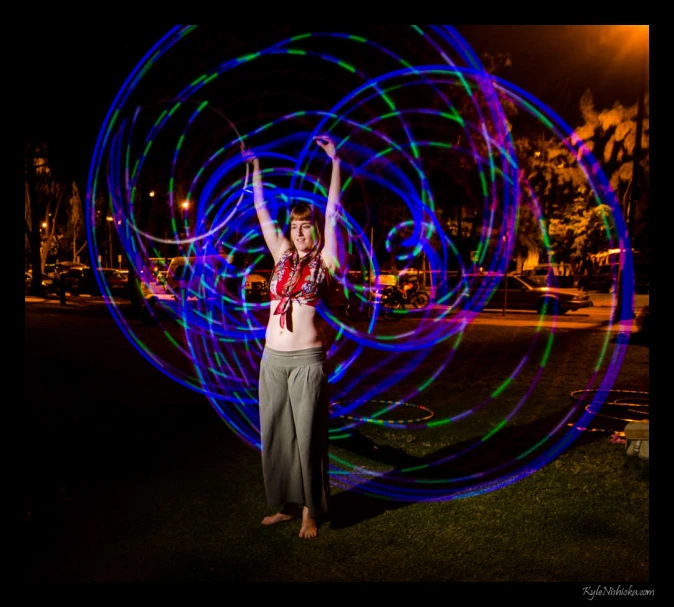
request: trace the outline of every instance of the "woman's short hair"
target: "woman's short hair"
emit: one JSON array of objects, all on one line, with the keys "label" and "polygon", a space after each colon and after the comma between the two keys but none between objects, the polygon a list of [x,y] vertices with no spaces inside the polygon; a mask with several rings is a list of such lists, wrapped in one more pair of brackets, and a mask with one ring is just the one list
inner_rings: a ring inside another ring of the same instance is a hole
[{"label": "woman's short hair", "polygon": [[322,249],[322,217],[318,209],[314,206],[305,202],[298,202],[291,209],[289,217],[289,224],[294,221],[309,221],[315,227],[316,233],[316,249]]},{"label": "woman's short hair", "polygon": [[290,221],[309,221],[314,224],[318,224],[319,216],[314,206],[304,202],[300,202],[293,206],[290,213]]}]

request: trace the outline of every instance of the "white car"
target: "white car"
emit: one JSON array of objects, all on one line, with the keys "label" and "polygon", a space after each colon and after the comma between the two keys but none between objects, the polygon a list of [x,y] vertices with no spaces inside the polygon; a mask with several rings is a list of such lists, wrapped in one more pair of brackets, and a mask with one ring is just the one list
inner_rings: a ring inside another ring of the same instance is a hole
[{"label": "white car", "polygon": [[463,307],[467,305],[486,308],[503,308],[517,310],[534,310],[541,314],[564,314],[568,312],[590,307],[594,305],[588,294],[573,288],[562,288],[542,286],[530,278],[522,275],[510,274],[506,277],[502,274],[487,272],[476,274],[467,274],[460,278],[449,279],[449,285],[454,291],[458,303]]}]

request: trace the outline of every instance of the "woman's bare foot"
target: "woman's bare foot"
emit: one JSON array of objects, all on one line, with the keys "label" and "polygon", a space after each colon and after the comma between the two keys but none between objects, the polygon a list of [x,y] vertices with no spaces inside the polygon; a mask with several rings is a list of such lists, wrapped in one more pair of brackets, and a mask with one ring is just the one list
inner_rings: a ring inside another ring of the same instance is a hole
[{"label": "woman's bare foot", "polygon": [[295,504],[286,504],[280,511],[273,515],[265,517],[261,522],[261,524],[266,526],[289,521],[300,517],[299,505]]},{"label": "woman's bare foot", "polygon": [[261,522],[262,525],[271,525],[283,522],[286,522],[298,517],[289,514],[285,514],[281,512],[263,518]]},{"label": "woman's bare foot", "polygon": [[305,539],[314,539],[317,535],[317,526],[315,521],[309,514],[309,509],[305,506],[302,513],[302,523],[301,528],[299,533],[299,537]]}]

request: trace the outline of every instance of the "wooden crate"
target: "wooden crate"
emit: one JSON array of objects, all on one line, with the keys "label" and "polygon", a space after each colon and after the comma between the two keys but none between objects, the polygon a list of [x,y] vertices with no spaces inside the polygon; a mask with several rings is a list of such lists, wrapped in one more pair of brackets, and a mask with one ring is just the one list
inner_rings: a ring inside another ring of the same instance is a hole
[{"label": "wooden crate", "polygon": [[625,428],[626,449],[628,455],[636,455],[644,459],[649,459],[649,421],[629,422]]}]

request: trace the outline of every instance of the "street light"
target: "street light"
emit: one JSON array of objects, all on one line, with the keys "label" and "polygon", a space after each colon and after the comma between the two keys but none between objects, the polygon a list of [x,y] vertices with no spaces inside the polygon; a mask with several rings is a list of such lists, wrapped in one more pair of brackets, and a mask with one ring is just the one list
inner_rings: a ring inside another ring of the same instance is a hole
[{"label": "street light", "polygon": [[[640,78],[638,98],[635,137],[635,143],[633,152],[632,181],[630,192],[629,206],[626,215],[626,241],[634,251],[636,207],[642,195],[643,173],[641,166],[643,125],[645,114],[645,102],[649,52],[648,41],[648,25],[639,25],[635,31],[638,37],[645,31],[647,40],[642,41],[645,50],[640,50]],[[623,280],[623,257],[621,254],[619,262],[617,280],[617,300],[613,316],[615,321],[621,321],[634,316],[633,304],[624,311],[622,286]]]},{"label": "street light", "polygon": [[190,206],[190,202],[186,199],[181,203],[182,211],[183,230],[184,230],[186,237],[188,233],[188,214]]},{"label": "street light", "polygon": [[111,216],[106,216],[106,220],[108,223],[109,247],[109,258],[110,262],[108,267],[114,267],[113,259],[112,234],[112,223],[115,219]]},{"label": "street light", "polygon": [[[631,194],[628,212],[628,231],[633,244],[634,238],[636,205],[641,197],[643,182],[643,172],[641,168],[642,146],[643,124],[645,116],[645,105],[646,87],[648,67],[648,40],[646,40],[645,49],[642,53],[641,58],[640,81],[636,122],[635,145],[633,155],[633,168]],[[645,27],[647,32],[648,26],[639,26]]]}]

